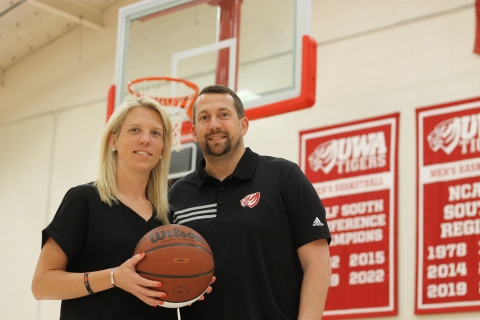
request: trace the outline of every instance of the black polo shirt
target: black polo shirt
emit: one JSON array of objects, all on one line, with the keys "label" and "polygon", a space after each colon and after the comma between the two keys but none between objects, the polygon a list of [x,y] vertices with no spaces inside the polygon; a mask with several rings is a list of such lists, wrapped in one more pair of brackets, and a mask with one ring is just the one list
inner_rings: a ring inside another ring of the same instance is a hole
[{"label": "black polo shirt", "polygon": [[296,319],[298,315],[300,292],[303,274],[296,250],[303,245],[321,238],[331,239],[325,217],[325,211],[316,191],[300,169],[295,163],[282,159],[259,155],[247,149],[232,175],[221,181],[207,175],[204,170],[206,160],[202,159],[196,172],[190,174],[176,182],[172,187],[169,196],[172,222],[188,226],[198,231],[207,241],[212,249],[215,261],[215,274],[217,281],[212,285],[213,292],[207,295],[204,301],[195,303],[190,307],[182,309],[182,320],[197,319],[261,320],[268,319]]},{"label": "black polo shirt", "polygon": [[[147,221],[127,206],[120,202],[111,206],[101,201],[96,187],[91,183],[71,188],[64,197],[52,221],[42,232],[42,247],[49,236],[53,238],[67,256],[68,260],[66,271],[78,273],[91,272],[119,266],[132,257],[135,247],[144,234],[154,228],[163,224],[156,220],[154,215]],[[159,307],[155,308],[148,305],[132,294],[116,287],[75,299],[63,300],[61,306],[60,319],[75,320],[114,320],[149,319],[170,320],[177,319],[175,310]]]}]

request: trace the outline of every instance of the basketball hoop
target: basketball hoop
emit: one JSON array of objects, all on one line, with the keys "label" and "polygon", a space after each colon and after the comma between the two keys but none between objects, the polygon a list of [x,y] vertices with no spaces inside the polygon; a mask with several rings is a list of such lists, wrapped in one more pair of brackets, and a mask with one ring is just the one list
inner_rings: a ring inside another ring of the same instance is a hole
[{"label": "basketball hoop", "polygon": [[145,77],[131,80],[127,85],[128,92],[136,97],[145,96],[152,98],[161,104],[167,112],[172,123],[172,149],[178,152],[182,149],[181,140],[182,122],[191,120],[193,116],[193,105],[198,95],[199,89],[197,85],[187,80],[169,77]]}]

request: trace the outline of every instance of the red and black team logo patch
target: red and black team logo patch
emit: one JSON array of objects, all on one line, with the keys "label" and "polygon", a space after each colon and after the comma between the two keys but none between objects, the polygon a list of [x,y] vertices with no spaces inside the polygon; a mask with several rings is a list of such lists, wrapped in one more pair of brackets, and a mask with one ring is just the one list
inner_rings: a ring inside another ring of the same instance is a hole
[{"label": "red and black team logo patch", "polygon": [[241,203],[242,207],[247,207],[252,208],[257,205],[260,199],[260,192],[255,192],[257,193],[253,193],[246,196],[242,199],[240,201],[240,205]]}]

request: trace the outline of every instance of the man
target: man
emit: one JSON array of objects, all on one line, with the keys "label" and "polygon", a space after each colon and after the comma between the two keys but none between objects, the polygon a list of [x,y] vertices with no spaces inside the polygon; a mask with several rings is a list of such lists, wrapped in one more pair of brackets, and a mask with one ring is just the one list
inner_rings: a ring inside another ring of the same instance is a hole
[{"label": "man", "polygon": [[245,116],[242,103],[236,94],[227,87],[216,85],[203,88],[194,106],[192,134],[205,155],[198,169],[175,183],[170,192],[171,222],[185,225],[198,231],[207,241],[212,249],[215,261],[215,273],[217,280],[214,286],[214,292],[201,303],[196,303],[181,310],[182,319],[256,320],[279,319],[321,319],[331,275],[328,245],[331,238],[325,218],[325,210],[315,190],[297,165],[287,160],[259,155],[244,146],[243,136],[248,132],[249,122]]}]

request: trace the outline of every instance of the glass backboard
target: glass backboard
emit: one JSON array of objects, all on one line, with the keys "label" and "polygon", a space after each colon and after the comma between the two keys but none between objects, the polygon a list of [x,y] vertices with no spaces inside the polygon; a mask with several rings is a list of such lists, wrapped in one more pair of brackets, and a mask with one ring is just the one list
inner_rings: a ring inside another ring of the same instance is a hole
[{"label": "glass backboard", "polygon": [[[212,84],[223,84],[235,90],[244,103],[247,117],[251,120],[314,106],[315,98],[316,57],[316,42],[309,36],[311,16],[311,2],[307,0],[218,0],[214,1],[196,0],[151,0],[138,2],[120,9],[115,72],[115,91],[112,95],[115,107],[131,95],[126,88],[130,81],[144,77],[163,76],[185,79],[197,85],[199,89]],[[174,87],[172,91],[181,89]]]}]

